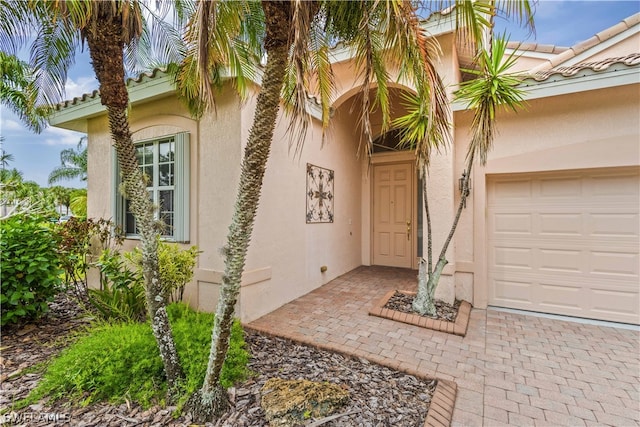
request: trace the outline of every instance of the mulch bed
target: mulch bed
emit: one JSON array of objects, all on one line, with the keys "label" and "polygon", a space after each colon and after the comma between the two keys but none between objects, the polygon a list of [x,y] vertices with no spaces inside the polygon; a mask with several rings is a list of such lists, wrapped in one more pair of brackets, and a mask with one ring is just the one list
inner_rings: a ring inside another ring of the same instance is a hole
[{"label": "mulch bed", "polygon": [[436,317],[423,316],[413,311],[412,306],[412,301],[416,294],[415,292],[391,290],[369,310],[369,315],[380,317],[409,324],[416,326],[456,335],[465,336],[469,322],[471,310],[471,305],[469,302],[456,300],[453,305],[437,300],[435,301],[436,311]]},{"label": "mulch bed", "polygon": [[[348,388],[351,397],[341,412],[350,414],[321,424],[327,426],[419,426],[423,424],[437,383],[434,379],[423,379],[359,359],[353,358],[249,331],[246,338],[252,357],[249,368],[257,374],[251,379],[230,390],[230,397],[235,407],[213,426],[268,426],[259,403],[260,389],[267,379],[275,376],[287,379],[303,379],[334,382]],[[14,325],[2,328],[2,338],[0,364],[0,408],[10,408],[12,402],[26,397],[41,377],[41,370],[33,369],[37,364],[45,362],[58,353],[72,341],[73,332],[79,331],[91,321],[78,307],[76,303],[65,295],[57,296],[48,314],[36,321],[18,326]],[[191,426],[189,417],[173,418],[173,407],[164,408],[156,407],[145,410],[134,403],[113,404],[101,403],[85,407],[67,402],[50,403],[43,401],[36,405],[0,417],[8,422],[3,425],[19,424],[33,426],[60,425],[83,426]]]},{"label": "mulch bed", "polygon": [[[384,308],[410,314],[413,314],[412,304],[414,297],[416,296],[396,291],[388,300],[384,306]],[[452,305],[440,300],[435,300],[434,304],[436,308],[436,316],[433,318],[444,320],[451,322],[455,322],[461,302],[460,300],[456,300],[453,305]]]}]

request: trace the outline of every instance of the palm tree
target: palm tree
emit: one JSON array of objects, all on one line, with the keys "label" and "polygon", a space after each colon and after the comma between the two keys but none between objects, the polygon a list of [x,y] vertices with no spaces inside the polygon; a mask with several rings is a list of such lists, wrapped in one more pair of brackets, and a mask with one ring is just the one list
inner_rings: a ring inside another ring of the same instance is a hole
[{"label": "palm tree", "polygon": [[[225,269],[213,329],[209,362],[203,387],[192,397],[188,405],[196,421],[208,421],[225,410],[227,399],[219,381],[222,365],[228,349],[230,330],[261,190],[263,178],[282,97],[294,128],[303,133],[307,126],[306,99],[314,88],[321,98],[324,127],[328,125],[330,100],[333,81],[328,54],[330,44],[336,37],[356,49],[356,63],[362,75],[362,124],[371,145],[371,131],[368,114],[371,109],[370,88],[375,83],[377,102],[382,110],[385,127],[390,126],[387,83],[389,79],[388,58],[397,58],[402,76],[412,80],[420,97],[430,101],[427,109],[430,119],[429,130],[436,140],[447,130],[446,93],[433,65],[430,48],[414,10],[408,2],[396,1],[378,2],[300,1],[262,1],[264,34],[263,43],[267,58],[253,123],[249,135],[241,167],[240,183],[235,204],[234,213],[225,248]],[[215,34],[222,20],[215,19],[218,9],[207,2],[200,2],[197,14],[198,21],[192,22],[189,43],[204,48],[209,47],[207,34]],[[193,61],[185,65],[193,77],[202,79],[218,66],[217,58],[205,49],[196,50],[198,71],[193,72]],[[195,105],[212,101],[211,85],[194,83],[184,79],[185,93],[196,86],[203,89]],[[311,87],[312,80],[317,87]]]},{"label": "palm tree", "polygon": [[76,149],[70,148],[62,150],[60,156],[61,165],[55,168],[50,174],[48,178],[48,183],[50,184],[64,180],[79,179],[82,181],[87,181],[87,147],[82,148],[86,141],[86,137],[82,137],[78,143]]},{"label": "palm tree", "polygon": [[54,200],[56,204],[56,210],[58,206],[64,206],[66,209],[66,214],[70,213],[69,212],[69,208],[71,203],[71,193],[72,189],[59,186],[53,186],[55,187],[50,187],[48,193],[53,196]]},{"label": "palm tree", "polygon": [[[140,232],[148,314],[164,365],[170,397],[177,389],[178,383],[183,377],[166,312],[159,272],[157,251],[159,235],[153,216],[154,208],[138,165],[131,135],[127,113],[129,99],[125,81],[126,61],[131,68],[134,49],[145,47],[150,48],[150,28],[146,25],[145,16],[155,17],[153,11],[143,14],[144,3],[133,0],[54,2],[40,0],[17,2],[2,0],[0,11],[0,43],[8,50],[17,48],[27,42],[30,28],[38,31],[32,46],[32,66],[36,75],[35,84],[39,90],[39,100],[52,105],[61,99],[68,69],[72,63],[76,49],[86,42],[99,85],[101,103],[106,107],[110,130],[122,173],[124,194],[128,198]],[[180,37],[166,22],[160,21],[153,26],[158,31],[154,46],[156,52],[163,54],[167,62],[180,60]],[[181,22],[178,16],[174,22]]]},{"label": "palm tree", "polygon": [[456,6],[462,12],[457,15],[459,25],[466,29],[461,35],[463,43],[474,43],[479,52],[474,69],[464,71],[478,78],[463,83],[455,98],[469,103],[469,108],[476,110],[472,124],[472,140],[467,153],[466,164],[460,183],[461,189],[461,196],[451,229],[444,243],[435,266],[433,265],[432,242],[432,230],[427,193],[427,175],[432,145],[422,143],[429,138],[423,130],[428,119],[421,111],[423,102],[416,96],[405,97],[410,105],[408,114],[394,121],[394,125],[403,129],[403,143],[415,148],[422,179],[424,204],[426,215],[427,247],[427,259],[421,258],[419,265],[419,275],[418,292],[412,304],[413,310],[423,315],[435,316],[436,312],[434,296],[442,272],[447,263],[446,252],[453,237],[470,191],[469,183],[474,159],[479,159],[484,166],[495,132],[495,112],[501,107],[509,108],[515,111],[521,107],[523,92],[517,89],[520,79],[507,71],[514,65],[516,59],[512,54],[505,58],[506,42],[502,39],[493,40],[492,27],[495,18],[500,12],[508,17],[514,16],[534,31],[532,7],[527,0],[507,2],[488,1],[456,2]]},{"label": "palm tree", "polygon": [[[16,55],[12,55],[0,50],[0,102],[14,112],[28,128],[38,133],[46,126],[46,117],[48,113],[48,108],[36,105],[37,91],[34,81],[34,77],[27,63],[18,59]],[[4,7],[4,1],[1,6]]]},{"label": "palm tree", "polygon": [[[7,153],[4,149],[0,149],[0,167],[3,171],[7,166],[8,168],[9,162],[10,162],[14,161],[14,157],[13,154]],[[1,140],[4,140],[4,137],[1,137]]]},{"label": "palm tree", "polygon": [[70,198],[70,207],[74,215],[83,218],[87,217],[87,189],[76,189],[71,191]]}]

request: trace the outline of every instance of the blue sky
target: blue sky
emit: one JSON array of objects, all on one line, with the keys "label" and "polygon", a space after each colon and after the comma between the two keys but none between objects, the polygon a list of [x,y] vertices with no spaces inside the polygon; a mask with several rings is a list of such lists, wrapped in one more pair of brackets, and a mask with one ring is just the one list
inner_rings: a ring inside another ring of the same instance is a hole
[{"label": "blue sky", "polygon": [[[512,41],[528,41],[568,47],[588,38],[601,31],[640,11],[640,0],[620,1],[557,1],[541,0],[536,7],[536,36],[530,35],[526,31],[504,22],[497,21],[497,31],[501,33],[506,27]],[[38,135],[26,130],[15,116],[4,107],[0,107],[0,134],[6,138],[3,144],[4,150],[13,155],[15,159],[10,166],[22,171],[25,180],[32,180],[43,186],[47,186],[47,178],[52,169],[60,164],[59,152],[63,149],[76,146],[83,134],[50,127]],[[66,98],[70,99],[98,88],[86,52],[77,56],[75,65],[71,68],[66,88]],[[77,181],[68,181],[60,184],[71,187],[85,187],[84,183]]]}]

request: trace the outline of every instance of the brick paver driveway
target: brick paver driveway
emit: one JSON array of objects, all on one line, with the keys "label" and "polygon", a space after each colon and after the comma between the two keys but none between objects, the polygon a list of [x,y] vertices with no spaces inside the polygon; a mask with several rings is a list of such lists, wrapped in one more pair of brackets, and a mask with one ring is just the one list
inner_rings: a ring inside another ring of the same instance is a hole
[{"label": "brick paver driveway", "polygon": [[464,338],[367,315],[368,309],[390,289],[416,290],[416,272],[382,267],[361,267],[251,323],[254,327],[301,341],[335,348],[360,357],[417,370],[426,375],[454,381],[459,385],[452,425],[466,426],[532,425],[567,426],[598,425],[627,426],[640,426],[640,333],[636,330],[589,325],[491,310],[473,310],[468,332]]}]

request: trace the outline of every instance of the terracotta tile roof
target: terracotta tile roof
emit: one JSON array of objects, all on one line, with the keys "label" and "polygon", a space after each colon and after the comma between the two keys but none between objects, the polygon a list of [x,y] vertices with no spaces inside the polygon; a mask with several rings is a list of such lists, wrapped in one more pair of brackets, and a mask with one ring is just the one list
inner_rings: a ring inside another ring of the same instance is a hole
[{"label": "terracotta tile roof", "polygon": [[565,47],[552,45],[548,44],[532,43],[522,42],[511,42],[511,41],[507,43],[507,48],[516,50],[532,52],[536,52],[552,54],[559,54],[569,49],[570,48]]},{"label": "terracotta tile roof", "polygon": [[555,75],[560,75],[563,77],[573,77],[585,70],[591,70],[595,72],[600,72],[605,71],[615,64],[623,64],[630,67],[640,66],[640,53],[634,53],[626,56],[606,59],[598,61],[581,63],[566,67],[559,67],[549,70],[539,71],[531,74],[530,78],[540,82],[546,80]]},{"label": "terracotta tile roof", "polygon": [[613,26],[600,32],[588,39],[578,43],[562,52],[556,56],[549,60],[548,60],[531,70],[531,73],[535,73],[541,71],[554,68],[587,50],[631,28],[636,25],[640,24],[640,13],[636,13]]}]

